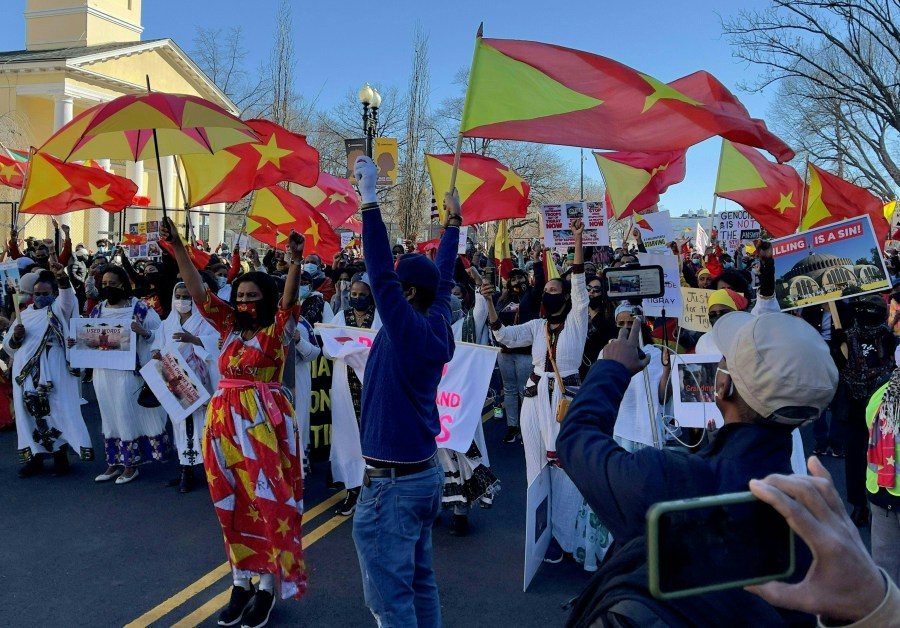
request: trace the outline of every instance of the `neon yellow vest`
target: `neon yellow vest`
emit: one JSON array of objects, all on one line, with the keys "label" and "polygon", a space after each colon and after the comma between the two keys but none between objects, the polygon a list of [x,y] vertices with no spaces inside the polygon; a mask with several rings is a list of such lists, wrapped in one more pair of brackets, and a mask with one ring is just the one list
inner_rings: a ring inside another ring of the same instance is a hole
[{"label": "neon yellow vest", "polygon": [[[894,488],[889,488],[879,487],[877,483],[877,478],[878,466],[868,462],[866,476],[866,488],[871,493],[876,493],[881,489],[885,490],[892,495],[900,497],[900,464],[895,465],[897,476]],[[873,394],[867,406],[866,413],[866,421],[870,433],[881,404],[882,399],[888,386],[887,382]],[[897,437],[895,447],[895,459],[900,460],[900,438]]]}]

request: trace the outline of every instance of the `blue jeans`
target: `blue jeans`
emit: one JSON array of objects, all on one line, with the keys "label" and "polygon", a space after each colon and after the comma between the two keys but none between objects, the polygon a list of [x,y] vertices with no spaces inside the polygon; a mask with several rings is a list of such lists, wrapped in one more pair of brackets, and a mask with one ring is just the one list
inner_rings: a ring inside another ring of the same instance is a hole
[{"label": "blue jeans", "polygon": [[497,357],[503,384],[503,404],[507,419],[507,426],[512,427],[519,427],[519,419],[521,404],[524,398],[523,393],[529,377],[533,370],[531,354],[502,353]]},{"label": "blue jeans", "polygon": [[442,466],[438,465],[420,473],[394,478],[374,478],[362,486],[354,517],[353,535],[361,570],[366,603],[381,628],[439,628],[441,624],[440,600],[432,564],[432,526],[440,511],[443,479]]}]

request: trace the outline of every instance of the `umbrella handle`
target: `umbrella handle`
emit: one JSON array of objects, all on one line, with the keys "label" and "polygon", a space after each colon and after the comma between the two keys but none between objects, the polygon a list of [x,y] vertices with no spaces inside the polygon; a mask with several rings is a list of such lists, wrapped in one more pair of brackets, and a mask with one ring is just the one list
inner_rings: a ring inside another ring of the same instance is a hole
[{"label": "umbrella handle", "polygon": [[[160,189],[160,196],[163,214],[163,218],[168,218],[166,205],[165,192],[163,183],[162,170],[156,129],[154,128],[152,131],[153,142],[157,166],[158,177]],[[147,87],[147,92],[151,93],[151,88],[149,75],[145,75]]]}]

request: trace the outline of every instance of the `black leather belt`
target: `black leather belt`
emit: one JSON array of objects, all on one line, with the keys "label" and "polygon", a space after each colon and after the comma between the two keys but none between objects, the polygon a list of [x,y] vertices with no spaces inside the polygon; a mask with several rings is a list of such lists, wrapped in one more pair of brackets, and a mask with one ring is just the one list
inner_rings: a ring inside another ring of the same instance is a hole
[{"label": "black leather belt", "polygon": [[408,464],[400,464],[394,463],[393,466],[385,467],[371,467],[372,462],[367,462],[367,466],[365,469],[363,482],[366,487],[370,485],[369,480],[375,478],[393,478],[407,476],[420,473],[436,466],[436,457],[433,457],[423,462]]}]

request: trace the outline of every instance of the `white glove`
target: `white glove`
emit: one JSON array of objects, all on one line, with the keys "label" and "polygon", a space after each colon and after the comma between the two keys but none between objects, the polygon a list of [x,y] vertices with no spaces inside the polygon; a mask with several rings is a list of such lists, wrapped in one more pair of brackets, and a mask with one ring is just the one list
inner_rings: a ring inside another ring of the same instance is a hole
[{"label": "white glove", "polygon": [[377,203],[376,189],[376,185],[378,174],[376,166],[370,157],[366,156],[359,156],[354,163],[354,175],[356,179],[363,204],[373,203]]}]

